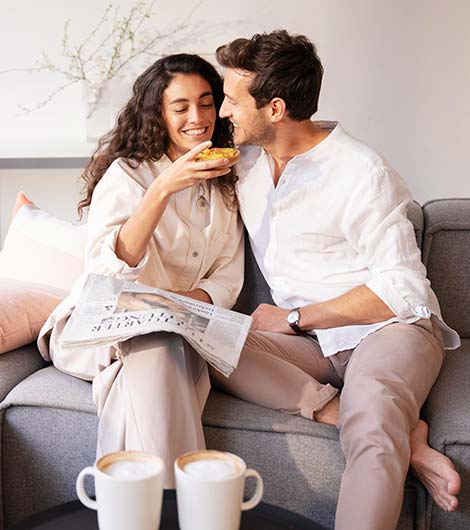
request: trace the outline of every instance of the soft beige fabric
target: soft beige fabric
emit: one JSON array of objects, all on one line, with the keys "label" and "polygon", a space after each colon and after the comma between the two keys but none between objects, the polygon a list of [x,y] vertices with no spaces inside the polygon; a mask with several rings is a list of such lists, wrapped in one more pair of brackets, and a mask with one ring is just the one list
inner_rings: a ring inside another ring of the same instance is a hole
[{"label": "soft beige fabric", "polygon": [[[243,228],[237,212],[228,210],[225,206],[220,192],[214,187],[209,191],[196,186],[175,193],[170,200],[148,246],[145,256],[136,267],[130,267],[116,256],[115,244],[121,227],[136,209],[148,187],[171,162],[165,155],[160,161],[150,164],[144,163],[134,169],[119,158],[113,163],[95,188],[88,217],[85,272],[76,284],[68,297],[54,312],[41,330],[38,343],[40,351],[46,360],[52,360],[56,364],[64,364],[64,371],[74,374],[73,359],[66,360],[54,358],[54,348],[58,351],[59,327],[52,334],[49,352],[49,335],[52,329],[69,316],[77,301],[88,272],[134,281],[171,291],[187,291],[199,288],[204,290],[210,295],[214,305],[230,308],[235,302],[243,284],[244,261]],[[205,199],[200,200],[203,191]]]},{"label": "soft beige fabric", "polygon": [[83,256],[85,241],[86,225],[75,225],[57,218],[31,204],[26,204],[20,207],[13,219],[0,254],[0,277],[39,284],[46,286],[69,291],[83,270]]},{"label": "soft beige fabric", "polygon": [[133,338],[123,344],[117,354],[118,359],[103,370],[93,379],[93,396],[98,408],[99,420],[97,458],[106,453],[127,449],[149,452],[159,455],[165,463],[164,488],[175,488],[173,469],[174,460],[181,454],[205,448],[201,417],[209,391],[209,379],[206,362],[179,335],[164,333],[156,333]]},{"label": "soft beige fabric", "polygon": [[125,279],[168,290],[185,291],[202,288],[211,296],[214,306],[231,307],[235,302],[243,282],[243,261],[242,226],[237,213],[227,210],[220,193],[215,187],[204,192],[205,199],[201,200],[202,190],[200,186],[194,186],[180,191],[172,195],[149,244],[145,255],[140,264],[132,268],[116,257],[115,244],[121,226],[135,211],[147,189],[158,175],[172,164],[164,155],[157,163],[143,163],[136,168],[132,168],[124,160],[118,159],[113,163],[95,188],[88,218],[88,232],[86,254],[86,271]]},{"label": "soft beige fabric", "polygon": [[34,341],[37,337],[40,329],[49,315],[66,295],[66,292],[30,283],[0,278],[0,354],[4,353]]},{"label": "soft beige fabric", "polygon": [[79,295],[87,273],[92,272],[139,282],[173,291],[185,291],[200,288],[208,292],[214,304],[229,307],[235,302],[243,282],[243,231],[237,213],[226,209],[218,189],[205,190],[198,186],[183,190],[172,196],[160,220],[141,263],[131,268],[115,254],[115,244],[121,227],[137,208],[148,186],[171,162],[164,156],[161,161],[133,168],[120,159],[113,163],[95,189],[89,213],[85,272],[77,282],[67,299],[56,309],[43,327],[38,342],[41,353],[47,360],[52,359],[57,369],[86,380],[93,380],[93,397],[100,417],[97,454],[123,449],[136,449],[157,453],[164,459],[166,467],[165,487],[174,487],[172,465],[176,457],[183,452],[205,448],[200,416],[210,389],[207,364],[179,335],[165,333],[156,333],[134,338],[110,347],[87,348],[80,351],[61,347],[60,336]]}]

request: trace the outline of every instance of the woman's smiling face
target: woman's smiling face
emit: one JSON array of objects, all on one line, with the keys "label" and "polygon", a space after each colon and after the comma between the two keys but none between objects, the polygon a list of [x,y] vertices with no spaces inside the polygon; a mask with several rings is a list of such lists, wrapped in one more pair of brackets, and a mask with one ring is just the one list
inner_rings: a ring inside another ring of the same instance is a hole
[{"label": "woman's smiling face", "polygon": [[216,119],[216,111],[210,84],[202,76],[195,74],[177,74],[170,82],[163,95],[162,113],[169,139],[168,155],[173,161],[198,144],[211,139],[214,131]]}]

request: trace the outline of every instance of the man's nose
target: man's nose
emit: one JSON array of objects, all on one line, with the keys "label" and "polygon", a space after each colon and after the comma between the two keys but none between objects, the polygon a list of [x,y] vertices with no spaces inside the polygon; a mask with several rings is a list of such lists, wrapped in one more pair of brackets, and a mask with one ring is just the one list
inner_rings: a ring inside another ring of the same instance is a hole
[{"label": "man's nose", "polygon": [[227,105],[226,102],[227,101],[225,97],[224,99],[221,106],[219,110],[219,115],[221,118],[225,118],[230,116],[230,114],[228,111]]}]

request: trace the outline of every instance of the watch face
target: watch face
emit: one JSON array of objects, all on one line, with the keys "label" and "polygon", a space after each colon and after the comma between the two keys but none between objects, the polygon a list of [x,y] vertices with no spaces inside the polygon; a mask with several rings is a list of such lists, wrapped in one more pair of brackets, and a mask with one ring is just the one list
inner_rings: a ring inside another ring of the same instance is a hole
[{"label": "watch face", "polygon": [[299,320],[299,311],[297,310],[292,310],[292,311],[288,313],[287,320],[288,323],[290,324],[294,324],[298,322]]}]

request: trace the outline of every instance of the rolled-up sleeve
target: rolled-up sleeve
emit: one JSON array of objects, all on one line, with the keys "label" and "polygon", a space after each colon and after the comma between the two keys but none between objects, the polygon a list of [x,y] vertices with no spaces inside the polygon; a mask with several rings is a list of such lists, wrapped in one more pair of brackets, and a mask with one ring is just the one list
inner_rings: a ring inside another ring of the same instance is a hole
[{"label": "rolled-up sleeve", "polygon": [[207,292],[211,298],[214,305],[227,308],[231,308],[235,303],[243,285],[244,271],[244,235],[242,223],[238,214],[234,212],[231,218],[229,229],[225,243],[220,253],[203,279],[198,283],[197,287]]},{"label": "rolled-up sleeve", "polygon": [[406,214],[407,205],[412,201],[411,196],[404,182],[391,168],[381,167],[360,181],[345,210],[343,218],[343,229],[347,239],[364,261],[372,275],[366,284],[390,309],[403,322],[429,317],[432,315],[428,305],[430,290],[430,285],[415,238],[413,227]]},{"label": "rolled-up sleeve", "polygon": [[99,182],[95,188],[88,216],[88,227],[86,257],[86,271],[132,281],[137,280],[142,272],[148,260],[148,248],[142,259],[135,267],[131,267],[116,255],[116,243],[121,227],[133,213],[144,195],[144,189],[131,181],[117,163],[113,163]]}]

